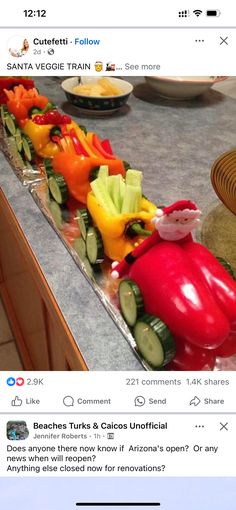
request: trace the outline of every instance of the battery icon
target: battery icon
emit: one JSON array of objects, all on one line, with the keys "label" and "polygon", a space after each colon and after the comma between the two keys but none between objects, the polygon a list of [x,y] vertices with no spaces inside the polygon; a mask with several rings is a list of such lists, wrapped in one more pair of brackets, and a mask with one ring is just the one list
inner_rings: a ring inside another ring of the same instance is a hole
[{"label": "battery icon", "polygon": [[210,17],[216,17],[220,16],[221,13],[220,10],[216,9],[218,10],[208,10],[206,11],[206,15]]}]

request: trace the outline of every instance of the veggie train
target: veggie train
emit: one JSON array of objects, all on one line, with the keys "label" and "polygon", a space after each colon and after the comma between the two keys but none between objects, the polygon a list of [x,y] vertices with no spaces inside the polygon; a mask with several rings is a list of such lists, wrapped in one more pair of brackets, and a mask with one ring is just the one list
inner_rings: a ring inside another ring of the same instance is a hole
[{"label": "veggie train", "polygon": [[217,357],[229,357],[236,354],[236,283],[230,266],[222,259],[216,258],[202,245],[193,241],[191,232],[199,224],[200,212],[196,204],[187,200],[181,200],[160,210],[142,194],[142,172],[135,170],[114,155],[109,140],[100,140],[97,135],[76,124],[69,116],[61,114],[47,98],[40,95],[31,82],[23,79],[21,84],[15,86],[14,79],[8,79],[1,91],[1,118],[7,135],[13,137],[20,156],[29,164],[43,166],[47,177],[49,192],[48,205],[57,227],[62,230],[67,223],[76,225],[73,247],[91,270],[96,270],[104,259],[113,261],[111,275],[106,275],[108,280],[120,278],[118,293],[121,312],[135,339],[139,355],[154,369],[165,367],[172,370],[213,370]]}]

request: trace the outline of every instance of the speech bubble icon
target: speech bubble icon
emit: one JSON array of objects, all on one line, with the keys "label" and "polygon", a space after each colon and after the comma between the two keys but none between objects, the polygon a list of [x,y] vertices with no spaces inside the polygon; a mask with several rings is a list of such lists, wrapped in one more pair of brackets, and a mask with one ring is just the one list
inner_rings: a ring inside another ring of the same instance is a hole
[{"label": "speech bubble icon", "polygon": [[74,398],[71,396],[65,396],[63,399],[63,404],[68,407],[74,406]]}]

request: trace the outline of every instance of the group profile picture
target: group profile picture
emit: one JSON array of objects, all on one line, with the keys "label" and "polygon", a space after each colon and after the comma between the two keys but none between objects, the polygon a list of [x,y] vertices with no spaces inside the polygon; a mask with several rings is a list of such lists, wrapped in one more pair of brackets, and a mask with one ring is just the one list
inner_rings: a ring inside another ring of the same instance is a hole
[{"label": "group profile picture", "polygon": [[28,51],[29,47],[29,43],[27,39],[20,36],[13,36],[8,42],[8,50],[10,54],[12,57],[16,57],[18,58],[24,56]]},{"label": "group profile picture", "polygon": [[6,431],[7,439],[15,441],[20,440],[26,440],[29,435],[29,431],[27,427],[27,425],[25,421],[9,421],[7,422]]}]

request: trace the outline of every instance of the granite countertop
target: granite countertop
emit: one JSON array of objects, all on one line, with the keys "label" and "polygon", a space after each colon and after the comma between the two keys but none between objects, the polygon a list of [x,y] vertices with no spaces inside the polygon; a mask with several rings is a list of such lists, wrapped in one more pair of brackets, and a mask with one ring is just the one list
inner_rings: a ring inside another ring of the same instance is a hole
[{"label": "granite countertop", "polygon": [[[128,78],[136,86],[127,107],[120,113],[102,118],[79,118],[76,108],[66,102],[60,87],[61,78],[35,78],[36,84],[41,93],[49,96],[51,100],[91,131],[95,131],[102,137],[110,139],[115,153],[121,155],[123,159],[132,163],[133,168],[138,168],[144,172],[144,194],[157,204],[168,204],[181,198],[195,200],[200,208],[204,209],[216,198],[210,180],[210,168],[215,159],[223,152],[235,147],[236,139],[235,128],[236,100],[217,91],[213,90],[190,102],[174,102],[156,97],[150,91],[142,78]],[[35,203],[27,188],[22,186],[3,155],[0,152],[0,186],[5,194],[22,229],[84,358],[89,370],[144,370],[127,342],[112,320],[78,268],[72,258]]]}]

